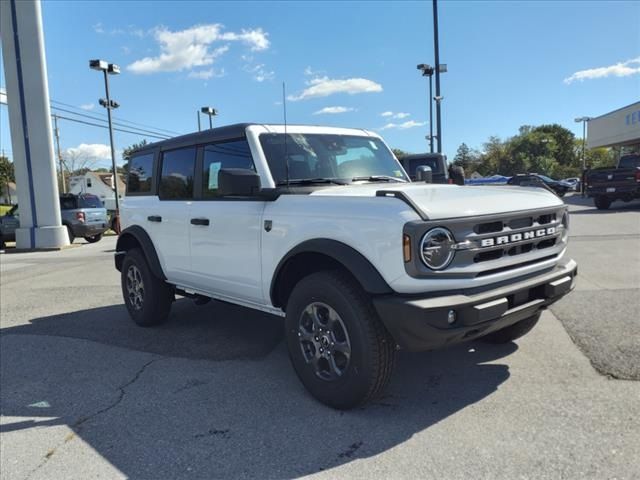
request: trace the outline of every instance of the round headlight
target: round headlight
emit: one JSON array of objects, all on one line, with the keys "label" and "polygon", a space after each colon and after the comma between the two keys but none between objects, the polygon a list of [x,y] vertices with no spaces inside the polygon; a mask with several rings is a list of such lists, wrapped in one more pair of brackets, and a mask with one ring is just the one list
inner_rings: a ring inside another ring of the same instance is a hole
[{"label": "round headlight", "polygon": [[447,267],[452,260],[455,253],[453,246],[455,242],[454,238],[450,231],[441,227],[437,227],[430,230],[423,236],[420,247],[421,256],[423,261],[427,267],[433,270],[441,270]]}]

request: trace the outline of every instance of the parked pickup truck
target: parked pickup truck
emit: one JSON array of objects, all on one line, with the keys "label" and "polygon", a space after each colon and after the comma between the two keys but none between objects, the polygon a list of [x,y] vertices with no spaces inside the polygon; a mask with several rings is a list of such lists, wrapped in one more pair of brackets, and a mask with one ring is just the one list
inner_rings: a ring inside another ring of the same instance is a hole
[{"label": "parked pickup truck", "polygon": [[372,131],[326,127],[238,124],[190,134],[142,147],[130,158],[127,194],[121,206],[122,232],[116,245],[115,266],[120,272],[125,307],[138,326],[156,326],[167,319],[176,294],[204,303],[211,298],[284,317],[286,343],[293,366],[301,382],[315,398],[334,408],[350,409],[380,395],[390,378],[398,349],[429,350],[477,339],[493,343],[509,342],[527,333],[536,324],[542,311],[574,288],[577,264],[566,257],[569,219],[565,203],[547,190],[498,187],[477,188],[443,184],[413,183],[381,138]]},{"label": "parked pickup truck", "polygon": [[586,192],[588,196],[593,198],[595,206],[599,209],[604,210],[608,209],[613,201],[620,200],[627,202],[640,197],[640,155],[636,154],[621,156],[617,168],[598,168],[587,172],[586,185]]},{"label": "parked pickup truck", "polygon": [[[95,195],[85,194],[76,195],[72,194],[61,194],[60,203],[62,223],[67,228],[70,244],[77,237],[83,237],[87,242],[92,243],[98,242],[108,227],[107,212],[99,198]],[[15,231],[20,226],[18,205],[14,205],[4,216],[0,217],[0,248],[4,248],[4,243],[8,241],[15,241]]]}]

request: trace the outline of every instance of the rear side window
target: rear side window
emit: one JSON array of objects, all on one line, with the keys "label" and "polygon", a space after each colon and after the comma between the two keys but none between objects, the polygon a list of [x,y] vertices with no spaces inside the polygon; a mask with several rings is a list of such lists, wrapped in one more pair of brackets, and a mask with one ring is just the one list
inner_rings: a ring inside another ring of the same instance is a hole
[{"label": "rear side window", "polygon": [[137,193],[142,194],[151,192],[152,188],[154,153],[149,153],[132,157],[129,162],[129,168],[127,189],[127,193]]},{"label": "rear side window", "polygon": [[204,146],[203,157],[203,170],[202,174],[203,190],[203,197],[208,198],[217,196],[218,186],[218,174],[221,168],[238,168],[255,170],[249,146],[246,140],[237,140],[221,143],[211,144]]},{"label": "rear side window", "polygon": [[69,196],[70,197],[60,197],[60,208],[63,210],[67,210],[79,208],[77,206],[77,199],[78,198]]},{"label": "rear side window", "polygon": [[162,167],[159,190],[159,194],[160,198],[165,200],[180,199],[189,199],[193,198],[194,171],[195,171],[196,152],[196,147],[188,147],[164,152],[162,159]]}]

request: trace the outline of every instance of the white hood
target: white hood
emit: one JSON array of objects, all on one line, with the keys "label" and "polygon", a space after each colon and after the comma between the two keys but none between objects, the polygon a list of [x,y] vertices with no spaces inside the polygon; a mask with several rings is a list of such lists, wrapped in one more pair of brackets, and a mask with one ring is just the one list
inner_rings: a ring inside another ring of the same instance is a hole
[{"label": "white hood", "polygon": [[343,186],[332,186],[314,191],[311,195],[324,196],[344,196],[348,197],[375,196],[377,191],[403,191],[420,208],[429,219],[441,219],[511,212],[525,210],[560,206],[564,203],[554,194],[542,188],[513,186],[465,186],[417,183],[396,183],[390,184],[368,183],[364,184]]}]

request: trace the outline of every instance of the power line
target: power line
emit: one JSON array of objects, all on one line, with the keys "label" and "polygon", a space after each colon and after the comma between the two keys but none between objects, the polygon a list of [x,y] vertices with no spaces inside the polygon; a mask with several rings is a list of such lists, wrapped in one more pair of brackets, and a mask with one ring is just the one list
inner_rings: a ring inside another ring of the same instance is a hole
[{"label": "power line", "polygon": [[[57,107],[52,105],[51,108],[60,111],[72,114],[78,116],[100,121],[107,122],[107,120],[97,116],[81,113],[77,113],[63,108]],[[121,123],[117,122],[113,122],[114,125],[116,125],[127,128],[131,128],[149,134],[156,135],[160,136],[164,138],[169,138],[169,136],[160,132],[147,130],[135,127],[130,127]]]},{"label": "power line", "polygon": [[[132,125],[136,125],[142,127],[150,128],[158,132],[165,132],[174,135],[181,135],[182,133],[175,131],[170,130],[156,127],[146,124],[131,121],[122,119],[123,118],[118,117],[117,120],[122,123],[128,123]],[[73,105],[55,100],[51,99],[51,103],[55,103],[72,109],[81,110],[80,108]]]},{"label": "power line", "polygon": [[[102,125],[81,120],[63,116],[56,114],[57,118],[66,120],[82,124],[108,129],[109,127],[106,125]],[[125,133],[128,133],[140,136],[145,136],[139,132],[117,128],[113,128],[113,130]],[[170,137],[167,137],[148,134],[147,136],[152,137],[159,139],[166,139]]]}]

